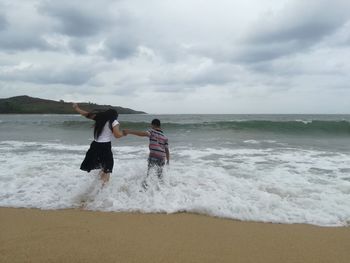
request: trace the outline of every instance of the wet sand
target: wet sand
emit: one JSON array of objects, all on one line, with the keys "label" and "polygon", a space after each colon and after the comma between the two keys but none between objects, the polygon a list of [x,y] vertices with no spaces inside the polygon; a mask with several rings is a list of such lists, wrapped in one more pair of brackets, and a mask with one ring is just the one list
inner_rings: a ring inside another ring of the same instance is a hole
[{"label": "wet sand", "polygon": [[31,209],[0,208],[0,262],[142,262],[240,262],[270,262],[287,263],[291,262],[320,263],[324,262],[345,263],[350,263],[350,227],[321,227],[297,224],[292,225],[263,223],[244,222],[222,219],[199,215],[182,213],[169,215],[163,214],[150,214],[95,212],[80,210],[61,210],[47,211]]}]

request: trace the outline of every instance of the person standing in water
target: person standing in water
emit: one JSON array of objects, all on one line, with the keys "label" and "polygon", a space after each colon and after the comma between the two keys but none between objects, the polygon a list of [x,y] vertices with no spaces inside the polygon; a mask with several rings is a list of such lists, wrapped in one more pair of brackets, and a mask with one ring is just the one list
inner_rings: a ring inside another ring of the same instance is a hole
[{"label": "person standing in water", "polygon": [[111,147],[111,141],[113,136],[116,138],[120,138],[124,135],[119,129],[118,115],[117,111],[113,109],[109,109],[105,111],[101,112],[88,112],[84,110],[80,109],[77,103],[73,103],[74,110],[83,116],[87,118],[91,119],[95,121],[94,130],[94,140],[92,142],[80,167],[80,169],[89,172],[95,169],[101,169],[99,174],[102,181],[102,185],[108,182],[113,169],[114,164],[113,155]]},{"label": "person standing in water", "polygon": [[[159,119],[153,119],[151,123],[151,129],[147,131],[136,131],[128,129],[124,129],[122,134],[126,135],[130,134],[143,137],[149,137],[149,150],[150,150],[149,154],[148,163],[147,178],[152,170],[155,170],[157,177],[161,179],[163,175],[163,168],[165,164],[169,164],[170,154],[168,144],[168,139],[161,129],[161,124]],[[145,179],[141,185],[147,190],[148,185]]]}]

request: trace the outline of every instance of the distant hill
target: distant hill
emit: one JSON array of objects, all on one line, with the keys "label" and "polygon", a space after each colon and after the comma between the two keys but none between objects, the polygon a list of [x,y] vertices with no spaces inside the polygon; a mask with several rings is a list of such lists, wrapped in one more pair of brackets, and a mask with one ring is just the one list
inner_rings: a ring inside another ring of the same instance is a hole
[{"label": "distant hill", "polygon": [[[76,114],[72,107],[72,102],[64,102],[63,100],[57,101],[38,98],[34,98],[29,96],[23,95],[25,96],[19,96],[8,98],[0,99],[0,113],[6,113],[29,114]],[[80,102],[82,103],[78,103],[81,108],[88,111],[97,110],[102,110],[112,108],[116,109],[119,114],[143,114],[146,112],[132,110],[132,109],[117,106],[105,105],[100,105],[93,103]]]}]

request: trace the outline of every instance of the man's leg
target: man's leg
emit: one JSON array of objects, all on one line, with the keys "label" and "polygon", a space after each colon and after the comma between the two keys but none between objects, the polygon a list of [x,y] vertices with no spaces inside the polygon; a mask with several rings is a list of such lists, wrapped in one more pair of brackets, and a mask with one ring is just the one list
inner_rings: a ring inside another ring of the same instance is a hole
[{"label": "man's leg", "polygon": [[163,179],[163,166],[161,165],[157,165],[156,168],[156,172],[159,179]]},{"label": "man's leg", "polygon": [[152,170],[154,169],[155,165],[154,161],[150,159],[148,159],[148,163],[147,172],[145,179],[142,182],[142,187],[146,190],[147,190],[149,186],[147,182],[147,180]]}]

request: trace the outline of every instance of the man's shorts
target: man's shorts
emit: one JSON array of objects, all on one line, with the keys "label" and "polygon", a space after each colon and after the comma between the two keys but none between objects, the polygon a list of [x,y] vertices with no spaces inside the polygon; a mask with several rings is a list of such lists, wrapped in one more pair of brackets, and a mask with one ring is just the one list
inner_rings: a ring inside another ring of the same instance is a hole
[{"label": "man's shorts", "polygon": [[150,167],[157,166],[161,167],[165,165],[165,161],[164,159],[160,159],[152,157],[149,157],[148,160],[148,166]]}]

